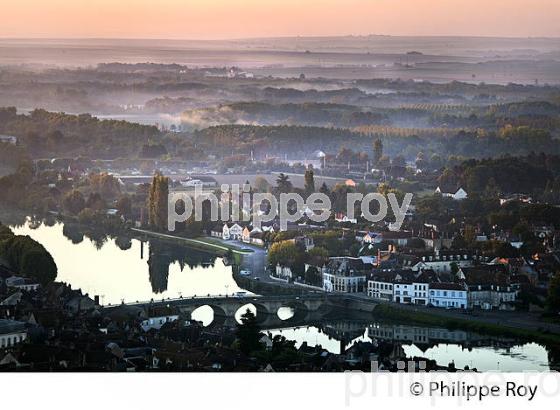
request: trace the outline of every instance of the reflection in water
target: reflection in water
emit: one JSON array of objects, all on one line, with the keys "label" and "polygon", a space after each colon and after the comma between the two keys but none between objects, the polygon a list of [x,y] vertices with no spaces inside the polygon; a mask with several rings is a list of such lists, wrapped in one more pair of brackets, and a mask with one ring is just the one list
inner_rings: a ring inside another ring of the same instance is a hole
[{"label": "reflection in water", "polygon": [[[311,346],[320,345],[329,352],[339,354],[358,342],[373,342],[388,341],[402,347],[407,358],[422,357],[436,361],[438,365],[447,366],[452,362],[461,370],[466,366],[482,371],[496,370],[509,372],[532,371],[546,371],[550,369],[549,362],[550,358],[546,348],[536,343],[528,343],[519,345],[512,341],[500,341],[461,331],[449,331],[445,329],[417,327],[405,325],[355,322],[344,320],[314,325],[267,330],[273,335],[281,335],[296,342],[296,347],[300,347],[304,342]],[[433,339],[421,339],[421,335],[438,335]],[[405,333],[408,338],[402,338]],[[413,339],[410,335],[417,335]]]},{"label": "reflection in water", "polygon": [[298,349],[304,342],[309,346],[313,346],[320,345],[329,352],[337,354],[341,352],[341,344],[339,340],[337,340],[324,332],[321,328],[314,326],[302,326],[300,327],[296,327],[280,329],[274,329],[268,330],[273,336],[280,335],[286,337],[286,339],[295,341]]},{"label": "reflection in water", "polygon": [[[229,294],[242,290],[233,279],[231,267],[224,264],[220,258],[182,246],[155,241],[143,242],[133,238],[128,246],[125,239],[114,240],[105,235],[87,232],[87,236],[92,240],[84,240],[84,234],[75,226],[56,223],[51,226],[29,221],[22,225],[16,226],[12,225],[12,230],[19,235],[28,235],[42,244],[52,255],[58,267],[57,280],[71,284],[75,288],[80,288],[91,295],[99,295],[103,304],[112,304],[119,303],[123,300],[129,302],[193,296]],[[142,259],[142,246],[144,250]]]},{"label": "reflection in water", "polygon": [[424,350],[413,344],[404,347],[407,357],[421,356],[426,358],[435,360],[439,365],[446,365],[454,361],[457,368],[463,368],[468,365],[471,368],[475,368],[480,371],[506,371],[511,372],[534,371],[545,371],[549,370],[549,364],[546,349],[538,344],[532,343],[510,347],[485,347],[465,348],[460,345],[454,344],[440,344]]},{"label": "reflection in water", "polygon": [[[45,225],[39,219],[12,225],[13,232],[20,235],[28,235],[43,244],[52,255],[58,266],[57,280],[68,283],[92,295],[100,295],[103,304],[117,303],[181,297],[231,294],[242,290],[233,279],[231,267],[226,265],[222,259],[183,246],[151,240],[144,242],[122,236],[112,240],[108,235],[92,232],[83,233],[77,225],[57,223],[51,220]],[[485,337],[464,331],[422,327],[403,324],[374,323],[352,320],[338,320],[319,323],[297,323],[304,326],[270,329],[271,335],[281,335],[296,342],[298,347],[305,343],[311,346],[319,345],[333,353],[343,352],[358,341],[375,343],[385,341],[401,347],[407,357],[421,356],[435,361],[441,365],[446,366],[453,361],[458,369],[467,366],[483,371],[488,370],[517,371],[526,370],[548,370],[549,362],[556,363],[553,352],[548,353],[543,346],[533,343],[516,345],[515,341]],[[192,312],[192,318],[203,322],[205,326],[213,324],[214,312],[210,306],[203,306]],[[282,308],[277,312],[279,319],[289,321],[294,319],[294,309]],[[238,321],[247,308],[256,313],[255,307],[251,304],[238,310],[236,317]]]}]

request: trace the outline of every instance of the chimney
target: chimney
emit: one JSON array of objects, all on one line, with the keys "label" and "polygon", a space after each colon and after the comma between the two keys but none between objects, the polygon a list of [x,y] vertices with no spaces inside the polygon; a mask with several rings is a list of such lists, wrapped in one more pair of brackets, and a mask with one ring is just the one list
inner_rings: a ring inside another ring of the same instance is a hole
[{"label": "chimney", "polygon": [[100,300],[99,295],[95,295],[94,298],[95,305],[99,306],[99,304]]}]

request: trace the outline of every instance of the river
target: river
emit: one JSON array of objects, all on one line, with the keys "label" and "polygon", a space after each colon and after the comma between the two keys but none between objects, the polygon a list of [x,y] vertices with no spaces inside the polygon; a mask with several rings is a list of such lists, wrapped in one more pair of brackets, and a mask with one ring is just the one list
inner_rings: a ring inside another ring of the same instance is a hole
[{"label": "river", "polygon": [[[232,268],[221,258],[180,245],[152,240],[145,242],[132,238],[112,238],[90,232],[85,234],[79,227],[52,221],[47,224],[40,221],[33,223],[29,220],[22,225],[10,226],[17,235],[28,235],[42,244],[52,255],[58,267],[57,281],[66,282],[92,296],[99,294],[102,304],[155,300],[181,297],[231,294],[242,291],[233,278]],[[461,331],[420,327],[402,323],[384,323],[372,320],[368,322],[347,320],[338,320],[319,324],[313,323],[304,326],[267,329],[272,335],[281,334],[299,346],[304,342],[311,346],[319,344],[329,351],[335,353],[347,348],[357,341],[388,340],[402,347],[407,357],[421,356],[436,360],[438,364],[448,365],[452,360],[459,369],[467,366],[481,370],[521,371],[525,370],[544,371],[549,369],[549,356],[545,347],[535,343],[517,344],[512,341],[498,341]],[[212,322],[213,314],[210,307],[202,307],[193,313],[193,318],[207,325]],[[288,307],[278,313],[281,319],[289,318],[292,313]]]}]

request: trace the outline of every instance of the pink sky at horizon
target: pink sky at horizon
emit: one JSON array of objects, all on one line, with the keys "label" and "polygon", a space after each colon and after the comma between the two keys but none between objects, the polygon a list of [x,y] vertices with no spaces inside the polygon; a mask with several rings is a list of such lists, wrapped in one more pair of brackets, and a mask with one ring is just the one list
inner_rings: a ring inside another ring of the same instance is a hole
[{"label": "pink sky at horizon", "polygon": [[0,38],[127,38],[210,39],[292,36],[366,35],[370,34],[435,36],[440,35],[518,37],[560,37],[560,1],[556,0],[301,0],[161,0],[91,0],[87,2],[72,0],[0,0]]}]

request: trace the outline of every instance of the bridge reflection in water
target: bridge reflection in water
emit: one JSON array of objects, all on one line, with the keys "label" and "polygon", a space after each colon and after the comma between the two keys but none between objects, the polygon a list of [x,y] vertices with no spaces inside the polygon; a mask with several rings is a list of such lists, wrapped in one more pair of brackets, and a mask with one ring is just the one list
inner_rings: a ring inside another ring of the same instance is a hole
[{"label": "bridge reflection in water", "polygon": [[[257,321],[262,328],[271,328],[287,326],[297,326],[320,321],[338,308],[341,308],[344,301],[343,297],[320,295],[251,296],[236,297],[232,296],[224,297],[199,297],[172,299],[166,299],[159,301],[139,302],[125,305],[138,308],[148,311],[152,308],[163,307],[169,307],[177,310],[181,317],[188,319],[202,320],[204,325],[221,326],[235,326],[239,321],[239,317],[248,309],[255,313]],[[108,310],[117,309],[123,305],[105,306]]]}]

